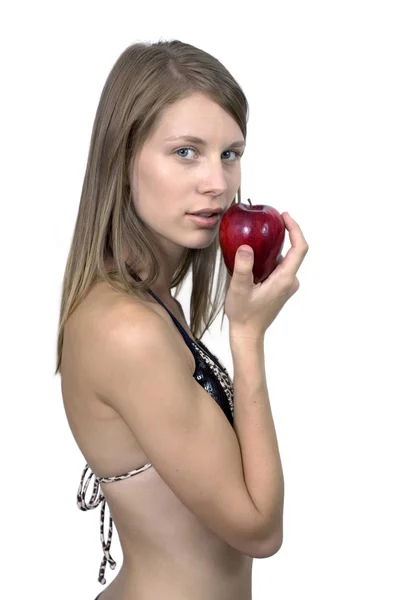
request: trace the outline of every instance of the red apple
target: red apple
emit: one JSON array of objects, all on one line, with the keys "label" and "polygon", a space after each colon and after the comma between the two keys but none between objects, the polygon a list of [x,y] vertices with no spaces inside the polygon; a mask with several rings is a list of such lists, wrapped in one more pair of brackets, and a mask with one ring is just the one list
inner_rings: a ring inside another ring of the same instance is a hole
[{"label": "red apple", "polygon": [[242,203],[233,204],[222,216],[219,229],[219,241],[225,264],[231,277],[233,273],[236,252],[239,246],[246,244],[252,247],[254,253],[253,276],[255,283],[263,282],[275,268],[284,244],[285,230],[285,223],[280,213],[272,207],[267,205],[252,205],[249,198],[249,205]]}]

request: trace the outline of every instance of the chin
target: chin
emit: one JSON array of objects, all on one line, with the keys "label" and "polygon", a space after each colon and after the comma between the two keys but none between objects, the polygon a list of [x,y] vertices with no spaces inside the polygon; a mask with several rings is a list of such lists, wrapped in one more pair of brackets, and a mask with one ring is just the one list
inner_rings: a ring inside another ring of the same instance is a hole
[{"label": "chin", "polygon": [[213,235],[206,231],[204,236],[204,234],[198,237],[202,238],[195,242],[195,241],[188,242],[186,245],[187,248],[198,249],[208,248],[213,243],[216,236],[216,233]]}]

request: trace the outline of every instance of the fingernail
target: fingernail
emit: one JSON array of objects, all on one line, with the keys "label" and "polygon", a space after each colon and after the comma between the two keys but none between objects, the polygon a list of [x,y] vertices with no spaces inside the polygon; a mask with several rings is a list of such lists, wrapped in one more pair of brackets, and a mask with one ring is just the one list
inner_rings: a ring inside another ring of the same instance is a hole
[{"label": "fingernail", "polygon": [[251,258],[252,254],[249,252],[242,250],[240,250],[239,253],[240,256],[244,258]]}]

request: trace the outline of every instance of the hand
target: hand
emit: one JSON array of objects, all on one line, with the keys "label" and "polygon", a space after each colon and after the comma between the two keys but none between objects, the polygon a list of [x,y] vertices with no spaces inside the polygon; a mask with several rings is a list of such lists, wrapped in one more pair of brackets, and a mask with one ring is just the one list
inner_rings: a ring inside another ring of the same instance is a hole
[{"label": "hand", "polygon": [[[274,320],[289,298],[298,290],[300,285],[296,274],[308,251],[309,247],[297,222],[286,212],[281,214],[289,234],[291,246],[285,257],[279,256],[277,267],[262,283],[254,284],[252,269],[254,260],[254,254],[252,248],[247,245],[240,246],[236,252],[234,269],[225,300],[224,309],[230,323],[230,335],[235,337],[257,339],[262,338],[266,330]],[[245,258],[238,254],[241,249],[249,251],[251,257]]]}]

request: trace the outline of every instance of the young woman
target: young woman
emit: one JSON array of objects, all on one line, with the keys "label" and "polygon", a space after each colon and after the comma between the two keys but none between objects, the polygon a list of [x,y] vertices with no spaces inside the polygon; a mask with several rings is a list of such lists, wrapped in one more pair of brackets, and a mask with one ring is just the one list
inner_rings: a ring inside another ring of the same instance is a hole
[{"label": "young woman", "polygon": [[[252,274],[253,256],[251,246],[241,246],[250,256],[236,254],[234,274],[230,278],[220,255],[217,288],[213,297],[213,282],[218,248],[218,226],[222,213],[240,197],[241,157],[245,147],[248,104],[241,88],[219,60],[193,46],[176,40],[131,45],[119,56],[105,84],[95,119],[81,199],[63,284],[56,373],[60,372],[65,410],[72,433],[86,461],[78,493],[78,505],[83,511],[101,505],[101,538],[104,552],[98,580],[105,585],[105,566],[116,567],[110,552],[112,527],[115,522],[123,553],[123,564],[117,576],[100,595],[102,600],[251,600],[252,558],[270,557],[281,548],[283,532],[284,480],[266,381],[263,347],[265,332],[299,284],[296,274],[309,248],[298,225],[286,212],[282,214],[293,246],[265,282],[255,285]],[[233,382],[223,365],[199,340],[222,309],[229,320],[229,338],[234,370]],[[192,284],[189,326],[176,296],[191,268]],[[106,502],[110,512],[108,536],[104,531]],[[218,213],[218,217],[193,218],[193,213]]]}]

